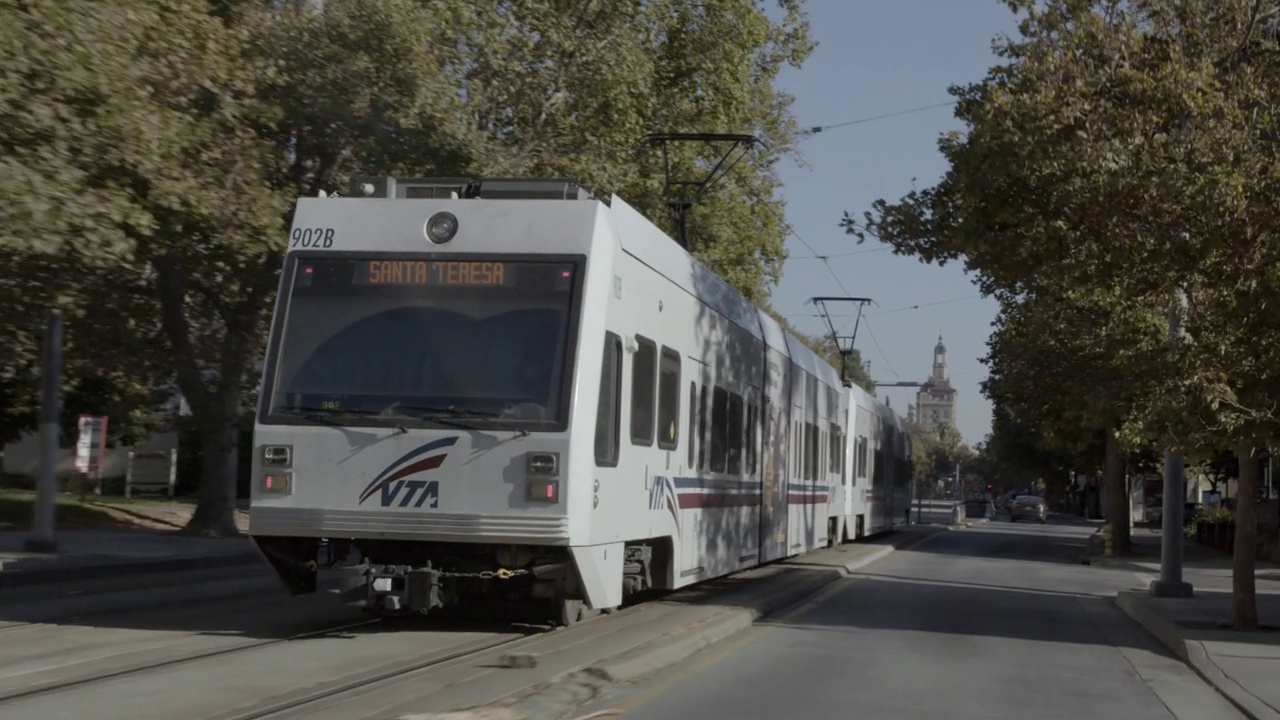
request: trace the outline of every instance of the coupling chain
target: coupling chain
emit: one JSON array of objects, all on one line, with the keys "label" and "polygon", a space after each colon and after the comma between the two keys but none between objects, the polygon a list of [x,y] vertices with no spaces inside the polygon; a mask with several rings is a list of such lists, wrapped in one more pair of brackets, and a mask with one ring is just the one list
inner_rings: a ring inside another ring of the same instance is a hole
[{"label": "coupling chain", "polygon": [[530,573],[528,569],[510,569],[502,568],[495,571],[488,570],[484,571],[468,573],[469,572],[441,572],[440,577],[469,577],[485,579],[499,578],[503,580]]}]

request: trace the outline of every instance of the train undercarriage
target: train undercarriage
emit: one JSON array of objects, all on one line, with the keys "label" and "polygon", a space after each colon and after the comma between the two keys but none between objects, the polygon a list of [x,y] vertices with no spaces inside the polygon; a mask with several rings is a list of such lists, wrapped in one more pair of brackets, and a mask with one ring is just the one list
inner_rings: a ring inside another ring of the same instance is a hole
[{"label": "train undercarriage", "polygon": [[[579,575],[567,547],[473,543],[447,543],[389,540],[255,536],[257,546],[294,596],[322,591],[337,595],[339,603],[359,606],[372,613],[389,617],[419,614],[506,620],[511,622],[552,623],[567,626],[616,608],[593,608],[588,601]],[[624,557],[623,597],[656,588],[654,581],[654,548],[646,543],[627,546]]]}]

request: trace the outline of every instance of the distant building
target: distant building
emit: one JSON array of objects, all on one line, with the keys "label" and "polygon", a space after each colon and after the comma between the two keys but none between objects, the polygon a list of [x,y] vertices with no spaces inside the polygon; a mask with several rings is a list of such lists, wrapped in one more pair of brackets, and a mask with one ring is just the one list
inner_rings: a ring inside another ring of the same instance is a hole
[{"label": "distant building", "polygon": [[921,386],[917,393],[915,406],[909,416],[925,428],[932,429],[942,422],[955,427],[956,421],[956,398],[957,392],[948,379],[946,349],[940,334],[934,350],[932,372],[929,378]]}]

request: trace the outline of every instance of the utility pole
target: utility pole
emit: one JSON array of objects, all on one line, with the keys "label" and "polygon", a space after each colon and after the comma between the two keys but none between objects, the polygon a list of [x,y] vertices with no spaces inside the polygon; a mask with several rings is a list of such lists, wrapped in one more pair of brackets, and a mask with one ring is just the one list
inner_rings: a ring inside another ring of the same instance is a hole
[{"label": "utility pole", "polygon": [[62,339],[63,331],[62,318],[54,306],[48,313],[43,352],[42,402],[40,422],[41,442],[41,462],[31,535],[25,543],[25,549],[30,552],[51,553],[57,550],[55,535],[55,503],[61,414],[60,399],[60,378],[62,370]]},{"label": "utility pole", "polygon": [[[1183,580],[1183,520],[1185,497],[1184,459],[1170,449],[1164,452],[1164,472],[1161,559],[1161,577],[1150,583],[1149,594],[1154,597],[1177,598],[1193,598],[1193,586]],[[1182,302],[1181,291],[1175,295],[1170,305],[1168,317],[1168,345],[1171,352],[1176,352],[1180,343],[1181,331],[1180,314]]]},{"label": "utility pole", "polygon": [[958,524],[962,523],[966,515],[964,491],[961,479],[961,466],[959,461],[956,461],[955,474],[956,491],[957,497],[953,512],[953,523]]}]

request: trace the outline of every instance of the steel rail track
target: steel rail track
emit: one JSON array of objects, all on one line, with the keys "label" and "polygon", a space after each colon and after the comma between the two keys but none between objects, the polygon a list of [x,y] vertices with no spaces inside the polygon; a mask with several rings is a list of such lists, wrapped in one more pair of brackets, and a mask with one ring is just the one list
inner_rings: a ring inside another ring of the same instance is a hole
[{"label": "steel rail track", "polygon": [[173,667],[211,658],[247,652],[267,647],[380,623],[381,619],[376,618],[318,629],[281,638],[253,641],[246,644],[233,647],[194,653],[175,658],[146,663],[138,666],[48,685],[0,694],[0,708],[9,703],[41,696],[51,695],[94,684]]},{"label": "steel rail track", "polygon": [[416,674],[459,660],[499,648],[527,641],[547,633],[543,631],[525,631],[521,636],[499,638],[483,641],[478,644],[419,661],[409,663],[401,667],[338,680],[326,688],[265,706],[221,716],[215,716],[217,720],[265,720],[273,718],[294,717],[301,711],[306,712],[310,707],[322,702],[335,699],[355,691],[367,691],[372,686],[403,680]]}]

